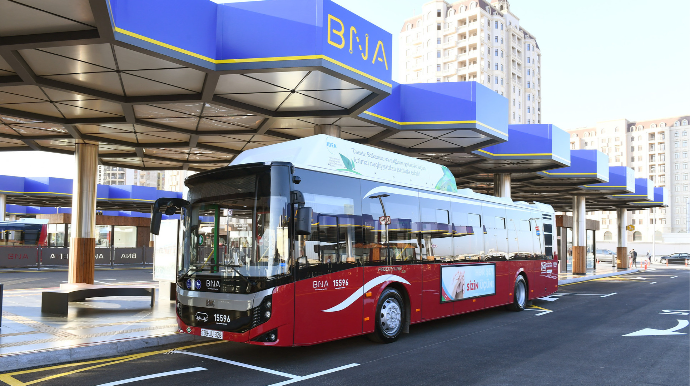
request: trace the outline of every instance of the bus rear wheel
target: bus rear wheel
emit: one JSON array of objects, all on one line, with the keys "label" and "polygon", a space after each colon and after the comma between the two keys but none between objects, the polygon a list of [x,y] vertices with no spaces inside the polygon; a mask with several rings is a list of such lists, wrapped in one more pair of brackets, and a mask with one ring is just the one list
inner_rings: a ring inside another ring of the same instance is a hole
[{"label": "bus rear wheel", "polygon": [[519,275],[516,280],[515,284],[514,293],[514,298],[512,303],[507,306],[509,310],[518,312],[524,310],[526,306],[527,302],[527,286],[523,276]]},{"label": "bus rear wheel", "polygon": [[388,288],[384,290],[379,299],[375,320],[375,332],[369,335],[368,338],[373,341],[379,343],[391,343],[396,341],[402,333],[405,313],[404,304],[402,297],[398,291],[392,288]]}]

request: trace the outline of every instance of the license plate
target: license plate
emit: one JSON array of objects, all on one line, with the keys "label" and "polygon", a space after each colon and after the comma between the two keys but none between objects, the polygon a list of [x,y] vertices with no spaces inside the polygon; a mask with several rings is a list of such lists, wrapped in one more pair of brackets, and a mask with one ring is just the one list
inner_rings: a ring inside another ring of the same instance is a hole
[{"label": "license plate", "polygon": [[218,339],[223,339],[223,335],[222,331],[209,330],[205,329],[201,329],[201,336],[204,337],[208,337]]}]

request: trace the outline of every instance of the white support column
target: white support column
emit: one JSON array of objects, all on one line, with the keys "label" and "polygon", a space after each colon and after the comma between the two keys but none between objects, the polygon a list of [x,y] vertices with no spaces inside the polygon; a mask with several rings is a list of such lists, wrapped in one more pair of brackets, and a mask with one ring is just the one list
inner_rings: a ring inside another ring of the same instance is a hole
[{"label": "white support column", "polygon": [[343,137],[342,136],[341,131],[341,127],[336,125],[315,125],[314,130],[314,135],[323,134],[339,138]]},{"label": "white support column", "polygon": [[585,196],[577,195],[573,197],[573,263],[572,261],[573,274],[586,274],[586,213]]},{"label": "white support column", "polygon": [[499,173],[494,175],[494,196],[499,197],[511,198],[511,174],[507,173]]},{"label": "white support column", "polygon": [[626,227],[628,222],[627,217],[627,210],[624,208],[617,208],[617,236],[618,240],[617,249],[617,268],[628,268],[627,240],[627,233]]},{"label": "white support column", "polygon": [[6,213],[6,204],[7,196],[4,194],[0,194],[0,222],[5,221]]},{"label": "white support column", "polygon": [[98,158],[98,146],[90,144],[76,144],[75,161],[77,172],[76,177],[73,182],[72,221],[68,280],[70,284],[82,283],[93,284],[95,265],[95,235],[96,201]]}]

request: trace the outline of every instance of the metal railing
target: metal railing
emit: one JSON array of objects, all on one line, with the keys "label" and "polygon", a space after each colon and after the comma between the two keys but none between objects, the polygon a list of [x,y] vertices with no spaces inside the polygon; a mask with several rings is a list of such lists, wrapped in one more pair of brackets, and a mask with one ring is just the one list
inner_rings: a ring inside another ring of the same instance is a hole
[{"label": "metal railing", "polygon": [[[69,248],[57,247],[25,246],[0,246],[0,268],[32,268],[68,266],[69,256]],[[131,266],[144,266],[153,264],[154,247],[134,247],[130,248],[120,247],[106,247],[104,248],[96,248],[95,253],[95,265],[100,267]]]}]

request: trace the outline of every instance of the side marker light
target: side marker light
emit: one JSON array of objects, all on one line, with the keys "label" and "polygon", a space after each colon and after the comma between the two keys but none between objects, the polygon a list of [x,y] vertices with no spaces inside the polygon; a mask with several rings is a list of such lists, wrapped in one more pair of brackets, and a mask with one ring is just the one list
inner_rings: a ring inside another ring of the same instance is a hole
[{"label": "side marker light", "polygon": [[367,297],[371,297],[372,296],[372,292],[368,292],[364,295]]},{"label": "side marker light", "polygon": [[364,320],[365,321],[369,321],[370,318],[369,317],[365,317]]}]

